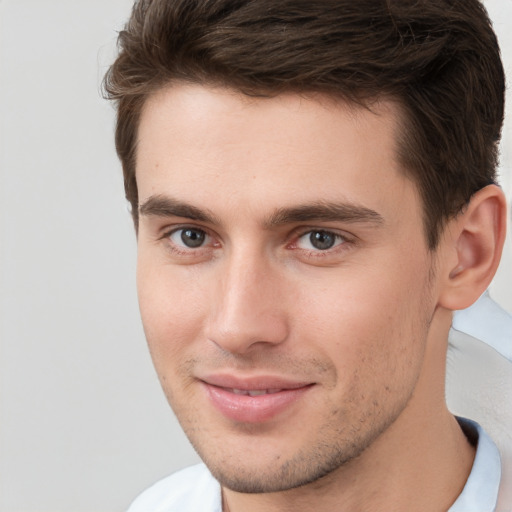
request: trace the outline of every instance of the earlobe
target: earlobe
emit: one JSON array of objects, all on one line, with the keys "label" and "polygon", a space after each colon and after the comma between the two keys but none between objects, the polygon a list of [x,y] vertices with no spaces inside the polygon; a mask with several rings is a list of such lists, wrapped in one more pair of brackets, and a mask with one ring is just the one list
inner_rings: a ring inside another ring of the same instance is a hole
[{"label": "earlobe", "polygon": [[473,304],[489,285],[498,267],[504,242],[506,229],[506,201],[502,191],[497,185],[489,185],[474,194],[465,210],[450,222],[446,260],[448,264],[443,269],[446,275],[440,297],[440,305],[451,310],[463,309]]}]

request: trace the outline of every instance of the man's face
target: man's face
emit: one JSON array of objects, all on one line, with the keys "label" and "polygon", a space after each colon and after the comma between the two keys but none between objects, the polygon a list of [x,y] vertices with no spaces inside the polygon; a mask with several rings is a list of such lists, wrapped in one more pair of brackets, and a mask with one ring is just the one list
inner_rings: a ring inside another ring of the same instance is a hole
[{"label": "man's face", "polygon": [[398,112],[392,103],[382,102],[367,110],[324,98],[285,95],[270,99],[248,98],[233,91],[190,85],[175,85],[150,97],[141,119],[137,160],[137,179],[141,209],[138,243],[138,290],[143,323],[156,370],[169,401],[193,445],[221,483],[240,492],[273,492],[310,482],[356,460],[393,428],[406,436],[408,409],[420,410],[426,394],[418,389],[425,371],[424,356],[430,324],[436,306],[431,257],[425,243],[420,200],[414,184],[401,173],[395,157]]}]

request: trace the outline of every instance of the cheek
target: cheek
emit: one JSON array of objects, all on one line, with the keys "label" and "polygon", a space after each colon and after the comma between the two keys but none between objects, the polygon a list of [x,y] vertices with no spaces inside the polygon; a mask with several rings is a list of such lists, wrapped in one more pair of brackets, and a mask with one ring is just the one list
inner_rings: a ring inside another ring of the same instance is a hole
[{"label": "cheek", "polygon": [[204,312],[205,293],[201,293],[195,281],[179,272],[170,272],[168,268],[158,266],[145,263],[144,259],[139,258],[137,270],[137,285],[140,311],[146,337],[155,366],[160,376],[164,368],[167,373],[179,362],[188,357],[188,352],[192,350],[195,340],[198,340],[202,327]]},{"label": "cheek", "polygon": [[426,298],[427,289],[417,281],[422,278],[412,272],[407,275],[395,266],[395,271],[381,272],[373,274],[369,271],[356,279],[356,271],[349,277],[331,282],[344,283],[325,287],[314,299],[304,297],[305,308],[300,328],[307,338],[316,340],[317,348],[333,361],[338,373],[338,379],[344,387],[351,386],[352,378],[367,382],[363,385],[368,387],[370,382],[387,381],[389,386],[398,381],[415,379],[420,368],[428,330],[429,309]]}]

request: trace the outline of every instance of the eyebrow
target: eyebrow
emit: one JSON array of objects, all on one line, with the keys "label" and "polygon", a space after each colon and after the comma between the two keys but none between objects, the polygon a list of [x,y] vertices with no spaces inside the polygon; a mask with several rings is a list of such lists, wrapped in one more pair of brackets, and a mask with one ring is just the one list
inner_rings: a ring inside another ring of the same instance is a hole
[{"label": "eyebrow", "polygon": [[266,224],[270,227],[300,222],[322,221],[333,222],[364,223],[378,226],[384,224],[384,219],[380,214],[375,211],[360,205],[349,203],[317,202],[313,203],[289,208],[281,208],[277,210],[267,219]]},{"label": "eyebrow", "polygon": [[148,198],[144,203],[139,206],[139,215],[144,216],[173,217],[182,217],[197,221],[215,224],[220,222],[212,213],[189,204],[167,196],[159,195],[155,195]]},{"label": "eyebrow", "polygon": [[[320,201],[294,207],[285,207],[276,209],[264,222],[264,226],[269,229],[283,225],[304,222],[335,222],[364,223],[376,226],[384,224],[384,219],[379,213],[366,207],[348,202],[341,203]],[[139,206],[139,215],[144,216],[173,217],[182,217],[201,222],[216,224],[221,224],[220,220],[211,212],[173,198],[168,196],[156,195],[148,198],[144,203]]]}]

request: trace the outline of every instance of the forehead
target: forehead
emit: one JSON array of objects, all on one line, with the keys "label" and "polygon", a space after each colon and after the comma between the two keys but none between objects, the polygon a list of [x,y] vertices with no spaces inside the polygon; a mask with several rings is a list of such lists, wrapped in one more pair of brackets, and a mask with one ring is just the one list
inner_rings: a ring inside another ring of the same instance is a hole
[{"label": "forehead", "polygon": [[[371,208],[398,207],[390,202],[407,190],[417,199],[412,183],[406,178],[397,161],[396,143],[400,122],[399,108],[391,101],[375,102],[370,109],[336,100],[323,95],[285,94],[270,98],[253,98],[229,89],[179,84],[161,90],[148,99],[141,116],[137,149],[136,172],[140,204],[153,194],[169,194],[190,202],[223,207],[233,204],[256,207],[280,207],[314,201],[342,201],[360,204]],[[220,198],[219,205],[215,204],[215,198]]]}]

